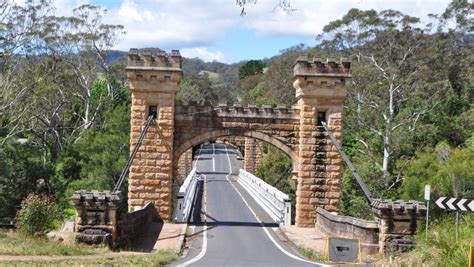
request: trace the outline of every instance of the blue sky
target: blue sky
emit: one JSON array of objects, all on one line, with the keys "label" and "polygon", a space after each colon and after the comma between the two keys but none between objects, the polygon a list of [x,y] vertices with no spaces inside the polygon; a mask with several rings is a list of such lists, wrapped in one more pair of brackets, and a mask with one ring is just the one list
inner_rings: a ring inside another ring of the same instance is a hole
[{"label": "blue sky", "polygon": [[249,4],[246,16],[240,16],[240,8],[234,4],[236,0],[55,0],[58,13],[66,13],[74,7],[86,3],[102,6],[108,10],[104,22],[124,25],[127,32],[114,48],[126,51],[130,48],[157,47],[167,50],[179,49],[185,57],[199,57],[207,61],[216,60],[229,63],[237,62],[241,60],[257,59],[274,56],[281,50],[300,43],[315,46],[315,38],[325,25],[331,21],[342,17],[351,8],[384,10],[393,9],[427,20],[426,15],[430,13],[440,14],[450,2],[446,0],[290,0],[294,11],[288,12],[275,7],[276,0],[258,0],[256,4]]}]

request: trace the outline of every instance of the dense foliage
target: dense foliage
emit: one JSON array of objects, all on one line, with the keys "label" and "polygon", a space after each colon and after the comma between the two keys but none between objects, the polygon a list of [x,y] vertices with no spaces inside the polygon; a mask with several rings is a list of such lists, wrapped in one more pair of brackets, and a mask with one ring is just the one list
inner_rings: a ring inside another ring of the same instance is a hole
[{"label": "dense foliage", "polygon": [[292,202],[292,212],[291,210],[293,224],[294,222],[295,214],[296,196],[295,191],[292,187],[290,180],[292,177],[292,164],[290,159],[283,153],[276,149],[272,147],[266,148],[267,153],[264,156],[261,163],[257,167],[255,175],[262,179],[270,185],[277,188],[289,196]]}]

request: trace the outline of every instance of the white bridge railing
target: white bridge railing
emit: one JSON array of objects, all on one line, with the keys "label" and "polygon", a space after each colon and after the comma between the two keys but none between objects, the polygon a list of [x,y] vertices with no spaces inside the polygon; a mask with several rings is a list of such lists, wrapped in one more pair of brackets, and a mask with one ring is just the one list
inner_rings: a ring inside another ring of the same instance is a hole
[{"label": "white bridge railing", "polygon": [[177,200],[176,204],[174,220],[177,222],[187,222],[189,218],[197,186],[197,183],[199,179],[199,175],[196,170],[196,168],[193,168],[181,186],[177,195]]},{"label": "white bridge railing", "polygon": [[247,191],[256,201],[274,220],[280,224],[287,225],[291,225],[291,201],[288,195],[271,186],[259,178],[252,174],[240,168],[238,181],[241,186],[247,190]]}]

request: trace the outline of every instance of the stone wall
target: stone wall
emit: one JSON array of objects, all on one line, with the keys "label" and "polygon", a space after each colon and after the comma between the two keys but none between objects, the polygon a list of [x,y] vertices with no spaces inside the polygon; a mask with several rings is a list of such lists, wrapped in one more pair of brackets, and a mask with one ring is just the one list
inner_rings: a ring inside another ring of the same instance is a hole
[{"label": "stone wall", "polygon": [[125,247],[129,247],[135,243],[146,231],[149,227],[152,222],[162,222],[153,203],[147,203],[143,208],[135,211],[124,214],[117,222],[117,238],[115,242],[115,246]]},{"label": "stone wall", "polygon": [[391,200],[374,200],[372,204],[372,210],[379,221],[379,228],[380,252],[389,251],[403,251],[408,249],[415,244],[411,237],[415,235],[419,227],[423,225],[427,209],[424,203],[412,200],[406,202],[402,200],[395,201]]},{"label": "stone wall", "polygon": [[426,208],[425,203],[411,200],[407,202],[400,200],[396,201],[388,200],[374,200],[372,203],[372,210],[377,220],[375,221],[366,221],[351,217],[332,214],[324,209],[318,208],[317,213],[316,227],[318,227],[324,232],[329,235],[336,236],[342,236],[348,238],[356,238],[361,240],[361,247],[364,252],[369,253],[385,253],[402,252],[407,250],[414,246],[414,237],[420,225],[423,225],[423,220],[426,213]]},{"label": "stone wall", "polygon": [[114,192],[104,191],[104,192],[79,190],[73,193],[72,199],[73,205],[76,210],[76,218],[74,226],[74,232],[76,232],[76,243],[83,243],[98,246],[108,246],[112,247],[121,246],[130,246],[147,228],[152,221],[161,221],[153,203],[149,203],[143,208],[133,212],[120,214],[117,210],[122,200],[122,196],[120,192]]},{"label": "stone wall", "polygon": [[379,225],[377,221],[369,221],[358,219],[353,217],[337,215],[331,213],[321,208],[317,208],[317,214],[316,227],[317,227],[326,234],[332,236],[342,236],[348,238],[359,239],[361,244],[361,252],[369,254],[374,254],[379,252]]}]

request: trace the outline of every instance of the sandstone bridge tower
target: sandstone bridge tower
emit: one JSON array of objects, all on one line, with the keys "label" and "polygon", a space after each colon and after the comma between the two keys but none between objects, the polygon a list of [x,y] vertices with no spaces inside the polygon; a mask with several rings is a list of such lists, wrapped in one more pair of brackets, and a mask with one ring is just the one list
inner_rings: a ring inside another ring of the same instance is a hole
[{"label": "sandstone bridge tower", "polygon": [[[130,210],[140,209],[148,202],[154,203],[162,219],[169,221],[172,217],[172,186],[180,157],[199,144],[222,137],[242,137],[273,145],[288,155],[292,162],[294,179],[296,186],[296,224],[300,226],[314,227],[317,207],[321,207],[329,211],[339,211],[342,160],[336,149],[324,135],[321,121],[326,121],[338,140],[342,142],[342,117],[343,103],[347,94],[346,87],[350,80],[350,62],[343,60],[339,62],[331,60],[310,59],[306,57],[298,57],[294,67],[294,87],[296,91],[297,105],[290,108],[265,106],[258,108],[254,106],[243,107],[239,105],[214,107],[208,106],[182,106],[175,101],[176,92],[182,77],[182,59],[178,51],[174,50],[169,54],[161,51],[154,53],[150,50],[131,49],[128,55],[128,65],[126,69],[132,97],[131,132],[130,139],[132,148],[137,144],[137,140],[147,117],[151,114],[156,114],[155,122],[151,126],[130,168],[129,179],[128,205]],[[255,141],[247,140],[249,144],[255,146]]]}]

